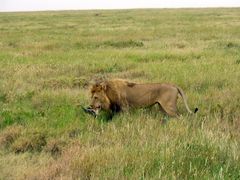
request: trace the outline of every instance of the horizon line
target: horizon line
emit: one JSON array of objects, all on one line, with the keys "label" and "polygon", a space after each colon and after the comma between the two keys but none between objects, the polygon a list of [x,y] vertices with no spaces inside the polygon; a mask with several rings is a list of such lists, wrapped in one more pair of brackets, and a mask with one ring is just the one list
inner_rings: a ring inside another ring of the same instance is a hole
[{"label": "horizon line", "polygon": [[80,9],[52,9],[28,10],[0,10],[0,13],[20,13],[37,12],[55,12],[60,11],[58,12],[69,11],[103,11],[107,10],[111,11],[118,10],[144,10],[162,9],[160,10],[167,9],[165,10],[170,9],[168,10],[175,9],[236,9],[240,8],[240,6],[223,6],[209,7],[205,6],[207,7],[155,7],[146,7],[126,8],[92,8],[86,9],[88,8]]}]

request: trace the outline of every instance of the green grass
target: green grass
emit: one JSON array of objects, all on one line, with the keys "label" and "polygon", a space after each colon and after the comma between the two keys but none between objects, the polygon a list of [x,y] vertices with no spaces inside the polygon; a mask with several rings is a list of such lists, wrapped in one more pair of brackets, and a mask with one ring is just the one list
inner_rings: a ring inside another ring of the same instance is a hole
[{"label": "green grass", "polygon": [[[160,10],[149,10],[80,11],[17,13],[0,13],[0,152],[0,179],[108,179],[240,179],[240,145],[239,141],[240,119],[240,25],[239,21],[240,13],[239,9],[190,9]],[[181,119],[169,118],[165,124],[160,123],[164,117],[157,108],[136,110],[115,116],[112,121],[105,121],[101,118],[95,119],[82,111],[80,105],[89,105],[89,95],[88,88],[93,79],[98,77],[121,78],[136,82],[169,82],[179,85],[186,93],[190,107],[197,107],[201,110],[194,116],[188,116],[181,100],[179,102],[179,111],[182,115]]]}]

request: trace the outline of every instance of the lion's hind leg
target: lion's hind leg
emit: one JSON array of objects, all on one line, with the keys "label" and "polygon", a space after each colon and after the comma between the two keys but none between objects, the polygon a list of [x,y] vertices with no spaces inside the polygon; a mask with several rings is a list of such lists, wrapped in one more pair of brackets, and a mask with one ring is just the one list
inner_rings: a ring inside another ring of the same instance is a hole
[{"label": "lion's hind leg", "polygon": [[176,117],[179,118],[179,113],[178,115],[176,104],[174,103],[170,103],[158,102],[159,105],[161,110],[168,115],[172,117]]}]

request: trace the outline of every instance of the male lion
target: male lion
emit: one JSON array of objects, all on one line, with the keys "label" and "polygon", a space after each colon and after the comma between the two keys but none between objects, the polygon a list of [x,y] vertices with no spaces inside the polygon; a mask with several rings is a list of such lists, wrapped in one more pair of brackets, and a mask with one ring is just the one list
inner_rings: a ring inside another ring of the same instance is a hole
[{"label": "male lion", "polygon": [[[97,115],[101,109],[111,112],[113,114],[120,111],[123,111],[129,108],[137,108],[150,106],[155,104],[159,104],[160,108],[167,114],[174,117],[178,117],[177,108],[176,106],[177,104],[178,93],[181,95],[186,108],[189,113],[192,113],[187,104],[186,97],[184,94],[182,89],[174,85],[164,83],[138,84],[119,79],[111,79],[113,80],[108,80],[96,83],[91,87],[91,103],[90,108],[94,110]],[[195,111],[196,113],[198,109],[196,107]]]}]

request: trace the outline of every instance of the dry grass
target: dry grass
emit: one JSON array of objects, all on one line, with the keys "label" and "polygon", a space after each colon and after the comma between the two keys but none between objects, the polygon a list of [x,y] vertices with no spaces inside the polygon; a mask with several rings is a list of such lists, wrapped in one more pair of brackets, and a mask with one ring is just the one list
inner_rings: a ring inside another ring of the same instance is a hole
[{"label": "dry grass", "polygon": [[46,138],[44,134],[36,132],[36,133],[31,134],[30,132],[27,136],[27,137],[22,136],[14,142],[12,146],[12,150],[16,153],[22,153],[28,151],[33,152],[31,151],[35,151],[39,152],[42,151],[43,148],[46,144]]},{"label": "dry grass", "polygon": [[[240,90],[239,81],[240,77],[239,60],[240,36],[239,9],[216,9],[160,10],[148,10],[47,12],[23,13],[0,13],[0,129],[0,179],[240,179],[240,146],[239,142],[240,114]],[[134,110],[127,113],[115,116],[112,121],[104,121],[104,115],[98,119],[94,119],[81,110],[81,105],[87,105],[89,101],[88,87],[95,78],[123,78],[138,82],[168,82],[176,84],[183,88],[187,96],[190,107],[199,107],[200,111],[194,116],[187,115],[182,100],[179,101],[179,111],[182,115],[182,119],[166,118],[160,113],[158,108]],[[163,118],[167,123],[162,124]]]},{"label": "dry grass", "polygon": [[1,132],[0,137],[0,147],[9,147],[21,134],[23,127],[18,125],[13,125],[11,126],[10,126],[4,129],[5,130]]}]

